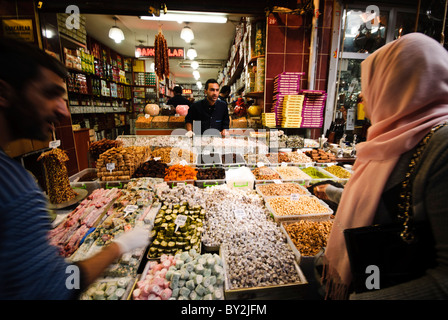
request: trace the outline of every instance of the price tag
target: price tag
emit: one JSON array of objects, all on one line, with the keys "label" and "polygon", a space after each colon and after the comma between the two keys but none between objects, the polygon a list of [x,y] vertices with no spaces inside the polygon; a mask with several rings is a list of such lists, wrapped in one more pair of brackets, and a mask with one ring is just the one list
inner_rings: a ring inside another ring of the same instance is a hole
[{"label": "price tag", "polygon": [[175,232],[178,230],[178,227],[185,225],[186,222],[188,217],[184,215],[178,215],[175,220],[176,227]]},{"label": "price tag", "polygon": [[145,118],[148,119],[150,118],[150,115],[149,114],[145,114]]},{"label": "price tag", "polygon": [[138,206],[131,204],[130,204],[125,207],[127,208],[124,208],[125,215],[124,215],[125,217],[129,214],[133,212],[138,209]]},{"label": "price tag", "polygon": [[154,157],[153,160],[156,161],[160,161],[161,159],[161,157]]},{"label": "price tag", "polygon": [[282,184],[282,181],[278,179],[275,179],[273,180],[275,184]]},{"label": "price tag", "polygon": [[185,166],[189,164],[185,161],[187,160],[181,160],[179,164]]},{"label": "price tag", "polygon": [[107,163],[106,165],[106,169],[111,172],[115,169],[115,163]]},{"label": "price tag", "polygon": [[281,167],[287,167],[287,163],[286,162],[282,162],[281,165]]},{"label": "price tag", "polygon": [[210,150],[203,150],[203,154],[206,155],[210,155],[211,151],[210,153]]},{"label": "price tag", "polygon": [[242,209],[238,209],[234,210],[234,212],[235,218],[240,220],[246,218],[246,214],[244,210]]},{"label": "price tag", "polygon": [[127,205],[124,210],[124,212],[129,213],[131,213],[137,210],[138,208],[138,206],[136,205]]},{"label": "price tag", "polygon": [[264,166],[264,163],[262,162],[257,162],[257,167],[259,167],[259,168]]},{"label": "price tag", "polygon": [[53,140],[55,141],[50,141],[49,144],[49,148],[53,148],[52,149],[59,147],[61,144],[61,140]]},{"label": "price tag", "polygon": [[298,194],[291,194],[291,200],[295,201],[299,200],[300,195]]}]

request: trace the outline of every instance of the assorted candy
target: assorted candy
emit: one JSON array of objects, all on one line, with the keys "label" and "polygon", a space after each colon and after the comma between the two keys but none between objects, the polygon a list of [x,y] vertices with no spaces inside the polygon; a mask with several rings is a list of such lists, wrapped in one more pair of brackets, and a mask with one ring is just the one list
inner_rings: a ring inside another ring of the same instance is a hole
[{"label": "assorted candy", "polygon": [[42,153],[37,160],[43,160],[44,166],[46,172],[47,192],[50,202],[54,204],[59,204],[70,201],[76,197],[77,193],[71,188],[67,168],[65,164],[69,159],[65,151],[58,148],[53,148],[52,150]]}]

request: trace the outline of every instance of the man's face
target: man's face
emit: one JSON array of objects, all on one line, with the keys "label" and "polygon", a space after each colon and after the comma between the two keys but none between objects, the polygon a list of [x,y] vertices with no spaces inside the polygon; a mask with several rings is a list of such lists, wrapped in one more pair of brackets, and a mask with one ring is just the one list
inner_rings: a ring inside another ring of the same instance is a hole
[{"label": "man's face", "polygon": [[53,72],[41,67],[39,76],[24,87],[21,95],[16,97],[11,103],[7,116],[11,124],[12,135],[16,138],[24,138],[35,139],[44,141],[49,138],[50,133],[54,131],[54,125],[58,124],[61,117],[68,117],[69,113],[64,98],[66,92],[63,79]]},{"label": "man's face", "polygon": [[207,98],[207,100],[213,104],[215,103],[218,98],[219,94],[219,84],[215,83],[210,83],[209,82],[208,87],[205,91],[205,94]]}]

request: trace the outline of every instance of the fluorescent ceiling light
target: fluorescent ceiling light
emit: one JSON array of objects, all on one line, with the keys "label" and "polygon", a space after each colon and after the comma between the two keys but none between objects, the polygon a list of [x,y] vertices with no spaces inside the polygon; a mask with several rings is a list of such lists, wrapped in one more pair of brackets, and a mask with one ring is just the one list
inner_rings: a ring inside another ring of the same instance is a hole
[{"label": "fluorescent ceiling light", "polygon": [[202,88],[202,84],[199,80],[196,84],[199,90],[200,89]]},{"label": "fluorescent ceiling light", "polygon": [[214,23],[227,23],[227,18],[224,14],[214,13],[185,12],[179,12],[171,11],[166,14],[162,14],[158,17],[154,16],[140,16],[140,19],[145,20],[170,21],[176,21],[180,23],[185,22],[191,22]]}]

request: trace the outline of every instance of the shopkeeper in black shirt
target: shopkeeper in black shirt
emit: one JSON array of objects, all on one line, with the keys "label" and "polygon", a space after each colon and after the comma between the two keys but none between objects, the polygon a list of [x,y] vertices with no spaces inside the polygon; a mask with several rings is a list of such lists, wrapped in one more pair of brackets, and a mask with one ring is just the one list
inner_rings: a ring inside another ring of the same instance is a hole
[{"label": "shopkeeper in black shirt", "polygon": [[230,123],[228,109],[226,103],[218,99],[219,93],[219,85],[215,79],[209,79],[205,84],[205,92],[206,98],[195,103],[189,108],[188,113],[185,119],[187,131],[192,131],[197,135],[214,135],[221,134],[222,137],[228,135],[229,123]]},{"label": "shopkeeper in black shirt", "polygon": [[183,91],[181,86],[176,86],[173,88],[174,96],[168,100],[166,104],[169,105],[176,107],[179,105],[188,105],[189,107],[191,106],[191,102],[186,98],[182,96]]}]

